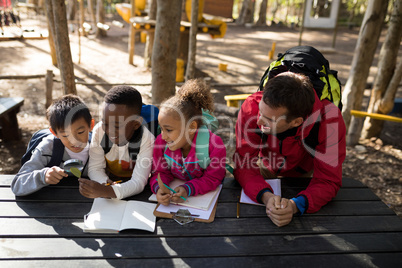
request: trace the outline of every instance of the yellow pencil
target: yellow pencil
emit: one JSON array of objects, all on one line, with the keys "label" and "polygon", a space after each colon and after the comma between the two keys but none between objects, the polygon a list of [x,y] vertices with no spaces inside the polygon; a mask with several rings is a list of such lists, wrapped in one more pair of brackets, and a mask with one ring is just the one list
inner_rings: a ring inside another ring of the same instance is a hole
[{"label": "yellow pencil", "polygon": [[112,183],[106,183],[106,186],[110,186],[112,184],[117,184],[122,182],[122,180],[118,180],[120,181],[115,181]]}]

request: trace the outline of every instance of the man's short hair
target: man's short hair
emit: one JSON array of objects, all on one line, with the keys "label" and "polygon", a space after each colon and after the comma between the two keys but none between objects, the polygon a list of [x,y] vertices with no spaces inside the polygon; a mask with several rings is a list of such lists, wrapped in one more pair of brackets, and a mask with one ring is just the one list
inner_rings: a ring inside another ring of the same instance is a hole
[{"label": "man's short hair", "polygon": [[46,112],[46,116],[49,122],[51,128],[56,132],[64,129],[73,123],[78,119],[83,118],[88,124],[90,127],[92,118],[89,109],[81,98],[75,95],[69,94],[61,97],[55,100],[49,107]]},{"label": "man's short hair", "polygon": [[303,75],[290,72],[286,72],[280,74],[273,78],[269,79],[264,88],[263,93],[263,101],[270,107],[275,109],[280,107],[284,107],[288,110],[287,119],[288,122],[296,118],[301,117],[304,119],[308,117],[312,112],[315,100],[315,95],[313,87],[308,77]]},{"label": "man's short hair", "polygon": [[105,103],[110,104],[120,104],[125,105],[129,108],[133,110],[135,114],[140,115],[142,107],[142,97],[141,95],[134,87],[122,85],[123,86],[115,86],[110,89],[107,93],[104,98]]}]

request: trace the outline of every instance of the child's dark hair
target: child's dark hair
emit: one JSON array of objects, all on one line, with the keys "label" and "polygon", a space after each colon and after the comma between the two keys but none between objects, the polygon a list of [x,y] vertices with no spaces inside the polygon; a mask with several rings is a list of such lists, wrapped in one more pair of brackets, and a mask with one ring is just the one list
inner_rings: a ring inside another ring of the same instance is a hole
[{"label": "child's dark hair", "polygon": [[51,128],[56,132],[65,128],[73,123],[78,119],[83,118],[87,123],[90,127],[92,118],[89,109],[81,98],[75,95],[69,94],[70,95],[65,95],[55,100],[49,107],[46,112],[46,116],[49,122]]},{"label": "child's dark hair", "polygon": [[186,81],[183,85],[178,91],[176,95],[170,98],[161,104],[161,109],[165,109],[174,110],[177,112],[179,111],[183,114],[186,121],[187,122],[192,119],[196,120],[196,121],[200,127],[202,123],[201,117],[202,115],[202,109],[207,110],[211,112],[213,111],[213,97],[211,93],[209,88],[203,79],[193,79]]},{"label": "child's dark hair", "polygon": [[263,95],[263,101],[268,105],[273,108],[285,107],[288,111],[286,120],[289,122],[298,117],[307,118],[307,116],[311,114],[315,100],[314,89],[308,77],[303,75],[290,72],[285,72],[269,80],[268,81],[264,88]]},{"label": "child's dark hair", "polygon": [[134,110],[134,113],[138,115],[141,113],[142,105],[142,97],[140,93],[134,87],[122,85],[120,86],[115,86],[110,89],[107,93],[104,98],[104,101],[108,104],[122,104]]}]

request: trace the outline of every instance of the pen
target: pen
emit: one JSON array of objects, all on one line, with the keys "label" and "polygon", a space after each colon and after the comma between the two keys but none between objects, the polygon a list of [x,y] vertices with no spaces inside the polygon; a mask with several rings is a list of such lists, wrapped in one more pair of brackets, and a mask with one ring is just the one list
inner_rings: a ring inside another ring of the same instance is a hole
[{"label": "pen", "polygon": [[240,204],[238,201],[237,206],[237,218],[239,218],[240,214],[239,216],[240,210]]},{"label": "pen", "polygon": [[[166,185],[166,189],[167,188],[174,193],[178,193],[177,192],[164,183],[162,182],[165,187]],[[188,200],[182,196],[179,197],[186,201]],[[157,181],[159,180],[157,179],[156,179]]]},{"label": "pen", "polygon": [[[113,183],[117,184],[122,182],[122,180],[118,180],[120,181],[116,181]],[[106,183],[106,186],[110,186],[112,184],[110,183]]]}]

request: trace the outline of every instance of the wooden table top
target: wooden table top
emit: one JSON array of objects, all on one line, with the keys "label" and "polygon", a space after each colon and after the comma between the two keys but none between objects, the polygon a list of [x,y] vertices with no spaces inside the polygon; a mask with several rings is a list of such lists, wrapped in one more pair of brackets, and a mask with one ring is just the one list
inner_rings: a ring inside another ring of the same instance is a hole
[{"label": "wooden table top", "polygon": [[[247,264],[256,267],[402,267],[402,220],[365,186],[356,180],[343,178],[343,186],[335,199],[316,213],[295,217],[289,225],[280,228],[275,226],[266,216],[264,206],[240,204],[240,218],[237,218],[237,202],[241,187],[231,178],[226,178],[219,198],[215,220],[211,223],[195,222],[182,226],[171,219],[157,219],[155,233],[138,230],[126,230],[116,234],[98,234],[84,233],[79,226],[83,223],[83,217],[91,208],[92,200],[81,196],[76,185],[67,186],[49,186],[30,196],[16,198],[9,187],[14,175],[0,175],[0,267],[154,267],[158,265],[162,267],[243,267]],[[308,183],[303,179],[292,178],[282,180],[282,195],[289,198]],[[144,192],[130,199],[146,201],[151,193],[147,187]]]}]

